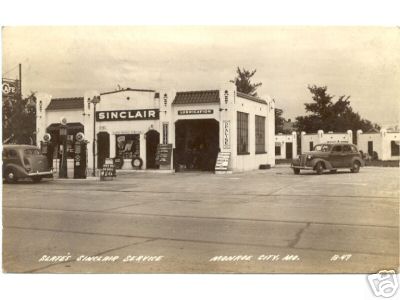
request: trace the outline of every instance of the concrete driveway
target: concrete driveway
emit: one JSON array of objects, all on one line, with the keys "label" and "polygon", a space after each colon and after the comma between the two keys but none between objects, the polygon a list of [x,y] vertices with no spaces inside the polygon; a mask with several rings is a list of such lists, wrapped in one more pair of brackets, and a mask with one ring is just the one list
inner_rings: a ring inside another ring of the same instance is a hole
[{"label": "concrete driveway", "polygon": [[384,269],[397,269],[399,264],[399,168],[364,167],[358,175],[346,171],[318,176],[309,171],[295,176],[289,167],[280,165],[272,169],[226,175],[216,175],[209,173],[178,173],[174,174],[140,173],[120,174],[114,181],[78,180],[50,180],[37,184],[25,182],[3,186],[3,271],[10,272],[81,273],[372,273]]}]

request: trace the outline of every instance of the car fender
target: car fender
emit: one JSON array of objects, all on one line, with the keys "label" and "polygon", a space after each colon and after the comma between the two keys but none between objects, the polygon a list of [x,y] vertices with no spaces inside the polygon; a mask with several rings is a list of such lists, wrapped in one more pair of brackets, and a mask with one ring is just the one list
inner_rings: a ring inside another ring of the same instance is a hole
[{"label": "car fender", "polygon": [[26,171],[22,166],[15,164],[10,163],[12,164],[7,164],[4,169],[6,171],[10,169],[12,169],[15,173],[18,178],[21,178],[28,177],[28,173]]},{"label": "car fender", "polygon": [[317,163],[322,162],[327,170],[333,169],[333,168],[330,162],[321,158],[315,158],[311,160],[311,166],[314,168],[315,167]]}]

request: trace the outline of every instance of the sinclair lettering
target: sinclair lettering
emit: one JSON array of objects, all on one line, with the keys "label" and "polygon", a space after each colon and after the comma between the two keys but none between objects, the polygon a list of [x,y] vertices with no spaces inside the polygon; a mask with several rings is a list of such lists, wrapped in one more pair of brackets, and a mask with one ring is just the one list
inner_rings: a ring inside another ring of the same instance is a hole
[{"label": "sinclair lettering", "polygon": [[96,112],[96,121],[113,121],[136,120],[154,120],[159,119],[159,110],[157,109],[142,109],[138,110],[130,110],[108,111],[102,111]]}]

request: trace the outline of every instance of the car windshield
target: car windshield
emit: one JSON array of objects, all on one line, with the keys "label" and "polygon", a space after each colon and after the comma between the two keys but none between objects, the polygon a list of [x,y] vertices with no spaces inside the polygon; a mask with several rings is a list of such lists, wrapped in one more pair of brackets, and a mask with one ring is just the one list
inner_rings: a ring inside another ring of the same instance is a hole
[{"label": "car windshield", "polygon": [[41,155],[40,151],[37,149],[25,149],[24,152],[25,155],[33,155],[31,156],[37,155]]},{"label": "car windshield", "polygon": [[330,150],[331,146],[326,144],[321,144],[323,145],[317,145],[314,147],[314,151],[328,152]]}]

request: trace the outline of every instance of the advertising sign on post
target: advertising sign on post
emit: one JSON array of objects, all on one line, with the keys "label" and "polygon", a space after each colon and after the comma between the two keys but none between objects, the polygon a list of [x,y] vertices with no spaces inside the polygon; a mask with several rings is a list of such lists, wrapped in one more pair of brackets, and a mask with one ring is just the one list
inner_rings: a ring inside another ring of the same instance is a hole
[{"label": "advertising sign on post", "polygon": [[18,80],[14,80],[2,78],[2,92],[3,98],[6,97],[13,97],[19,94],[19,82]]}]

